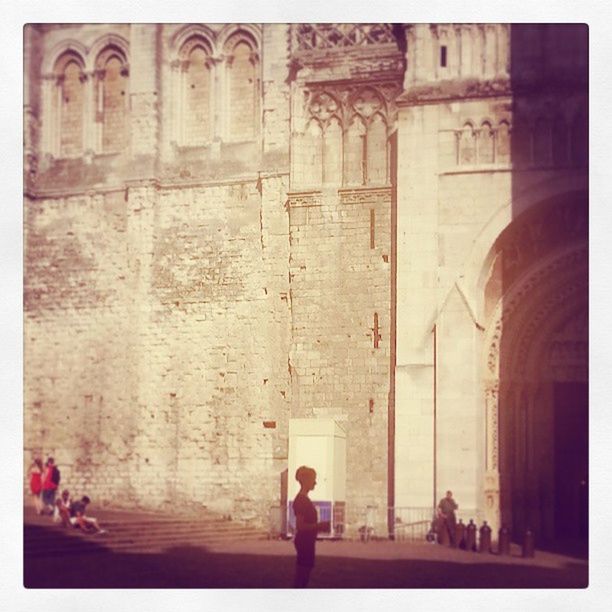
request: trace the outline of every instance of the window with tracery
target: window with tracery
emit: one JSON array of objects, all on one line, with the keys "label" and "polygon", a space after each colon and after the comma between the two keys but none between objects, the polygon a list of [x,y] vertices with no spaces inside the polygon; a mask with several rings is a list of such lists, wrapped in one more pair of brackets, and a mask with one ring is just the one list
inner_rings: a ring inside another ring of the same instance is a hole
[{"label": "window with tracery", "polygon": [[259,78],[260,62],[255,42],[250,35],[245,32],[239,31],[228,39],[225,45],[226,79],[227,137],[233,141],[244,141],[254,139],[259,133],[259,112],[260,82]]},{"label": "window with tracery", "polygon": [[112,45],[100,53],[96,61],[96,76],[97,80],[96,95],[96,121],[98,128],[97,147],[100,152],[121,152],[128,145],[128,128],[127,121],[128,99],[128,69],[126,59],[122,51]]},{"label": "window with tracery", "polygon": [[358,93],[352,100],[351,109],[353,114],[350,122],[346,140],[346,160],[345,175],[347,184],[386,184],[388,180],[389,159],[388,128],[386,117],[386,103],[374,89],[367,88]]},{"label": "window with tracery", "polygon": [[55,78],[55,93],[53,97],[52,120],[55,124],[56,129],[52,130],[55,137],[51,147],[53,152],[61,157],[68,157],[82,154],[83,149],[84,135],[84,89],[85,77],[83,60],[75,53],[69,52],[62,55],[55,64],[54,72]]},{"label": "window with tracery", "polygon": [[[306,126],[295,147],[294,179],[296,183],[315,188],[322,184],[340,186],[388,185],[390,179],[389,102],[375,88],[368,87],[349,95],[342,91],[321,91],[313,94],[306,106],[307,116]],[[393,91],[390,85],[386,91]]]}]

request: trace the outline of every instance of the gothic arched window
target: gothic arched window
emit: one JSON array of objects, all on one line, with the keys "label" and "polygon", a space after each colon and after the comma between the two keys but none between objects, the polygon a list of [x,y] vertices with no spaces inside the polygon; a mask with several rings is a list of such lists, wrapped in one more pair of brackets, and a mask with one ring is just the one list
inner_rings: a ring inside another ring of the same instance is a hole
[{"label": "gothic arched window", "polygon": [[127,146],[129,133],[127,120],[128,100],[128,70],[126,58],[118,48],[111,46],[100,52],[96,61],[96,75],[97,79],[96,96],[97,105],[96,120],[98,128],[98,149],[102,152],[120,152]]},{"label": "gothic arched window", "polygon": [[309,123],[304,134],[304,161],[303,176],[305,185],[317,186],[321,184],[323,179],[322,172],[323,163],[322,154],[322,148],[323,134],[320,122],[313,118]]},{"label": "gothic arched window", "polygon": [[458,160],[460,165],[470,165],[476,163],[476,137],[473,125],[467,121],[458,136]]},{"label": "gothic arched window", "polygon": [[352,118],[347,131],[346,146],[345,183],[350,184],[387,184],[389,177],[388,169],[389,161],[388,131],[386,116],[386,105],[379,93],[374,89],[368,87],[359,92],[351,101],[352,108],[355,113]]},{"label": "gothic arched window", "polygon": [[342,143],[343,137],[341,124],[337,117],[332,117],[325,129],[323,137],[323,159],[324,163],[323,168],[323,183],[339,185],[342,183],[342,170],[343,150]]},{"label": "gothic arched window", "polygon": [[483,122],[480,129],[478,137],[478,162],[484,164],[489,164],[495,162],[494,153],[494,133],[491,124],[488,122]]},{"label": "gothic arched window", "polygon": [[259,102],[260,78],[259,80],[260,62],[255,42],[250,35],[240,30],[228,39],[224,47],[226,59],[226,96],[225,105],[227,109],[227,116],[226,130],[228,139],[234,141],[254,140],[259,134],[260,115]]},{"label": "gothic arched window", "polygon": [[387,182],[388,153],[387,138],[387,126],[385,121],[380,113],[376,113],[372,118],[367,129],[367,184],[383,184]]},{"label": "gothic arched window", "polygon": [[52,114],[55,121],[53,152],[61,157],[67,157],[79,155],[83,152],[84,132],[84,87],[85,77],[83,69],[84,65],[82,60],[76,53],[68,52],[59,57],[54,69],[56,91],[53,97],[53,110]]},{"label": "gothic arched window", "polygon": [[496,161],[499,163],[508,163],[510,160],[510,125],[505,121],[501,121],[498,127],[496,137]]},{"label": "gothic arched window", "polygon": [[212,82],[213,84],[211,53],[209,45],[203,38],[196,36],[186,41],[180,52],[181,62],[182,134],[181,143],[192,146],[205,144],[212,140],[213,133],[212,98]]},{"label": "gothic arched window", "polygon": [[366,133],[366,129],[365,122],[356,114],[352,119],[347,132],[347,139],[345,157],[345,180],[348,185],[363,185],[365,182],[365,165],[366,155],[365,151]]}]

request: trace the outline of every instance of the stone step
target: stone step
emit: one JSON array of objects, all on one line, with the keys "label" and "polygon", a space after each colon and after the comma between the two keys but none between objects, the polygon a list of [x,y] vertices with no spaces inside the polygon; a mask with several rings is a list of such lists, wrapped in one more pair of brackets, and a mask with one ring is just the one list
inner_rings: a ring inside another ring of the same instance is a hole
[{"label": "stone step", "polygon": [[[245,532],[257,532],[262,531],[251,527],[238,524],[229,524],[225,523],[215,524],[193,524],[175,527],[171,525],[154,525],[147,528],[117,524],[103,522],[101,526],[110,533],[117,534],[132,534],[145,533],[149,535],[160,534],[187,535],[213,533],[231,533],[236,531]],[[66,527],[54,526],[47,530],[41,530],[36,533],[29,532],[27,538],[30,540],[37,540],[52,539],[59,533],[65,536],[77,535],[80,533],[77,529]]]},{"label": "stone step", "polygon": [[38,516],[27,510],[24,514],[25,521],[24,532],[24,554],[28,556],[47,557],[61,557],[67,555],[119,552],[150,552],[159,551],[176,546],[209,546],[229,541],[266,539],[267,535],[264,531],[238,522],[233,522],[211,513],[199,512],[193,517],[182,515],[175,517],[170,516],[101,509],[93,513],[107,533],[101,534],[86,534],[77,529],[69,528],[53,523],[48,516]]}]

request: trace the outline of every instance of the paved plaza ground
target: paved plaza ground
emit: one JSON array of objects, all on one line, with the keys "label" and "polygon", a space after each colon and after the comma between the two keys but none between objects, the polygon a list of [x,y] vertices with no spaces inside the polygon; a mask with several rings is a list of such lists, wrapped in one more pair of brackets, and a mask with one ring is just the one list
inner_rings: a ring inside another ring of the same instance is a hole
[{"label": "paved plaza ground", "polygon": [[[24,562],[24,585],[31,588],[288,588],[292,585],[295,557],[293,545],[291,541],[260,539],[229,540],[203,545],[174,544],[170,542],[160,550],[148,552],[112,549],[104,540],[109,535],[86,536],[88,549],[81,552],[74,550],[62,556],[62,538],[73,540],[74,534],[63,533],[60,527],[44,523],[39,516],[38,525],[26,520],[26,539],[31,529],[54,530],[56,553],[39,555],[26,551]],[[586,559],[537,550],[535,559],[522,559],[516,546],[509,557],[456,550],[424,542],[394,542],[386,540],[365,543],[357,541],[320,541],[317,545],[317,561],[311,577],[311,588],[585,588],[588,584],[588,563]]]}]

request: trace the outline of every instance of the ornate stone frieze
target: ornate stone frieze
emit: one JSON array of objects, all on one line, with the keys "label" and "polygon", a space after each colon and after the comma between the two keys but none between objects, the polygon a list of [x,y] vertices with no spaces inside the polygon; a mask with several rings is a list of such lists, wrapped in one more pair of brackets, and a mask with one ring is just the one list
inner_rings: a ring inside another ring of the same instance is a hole
[{"label": "ornate stone frieze", "polygon": [[321,206],[321,192],[309,192],[307,193],[292,193],[288,195],[287,204],[288,208],[293,208],[308,207]]},{"label": "ornate stone frieze", "polygon": [[296,24],[292,25],[293,43],[293,50],[300,52],[317,50],[340,49],[348,47],[360,47],[385,44],[392,44],[396,42],[391,24],[326,23],[322,24]]},{"label": "ornate stone frieze", "polygon": [[339,190],[340,201],[342,205],[367,204],[372,204],[388,202],[391,197],[391,188],[361,188],[357,189],[345,189]]}]

